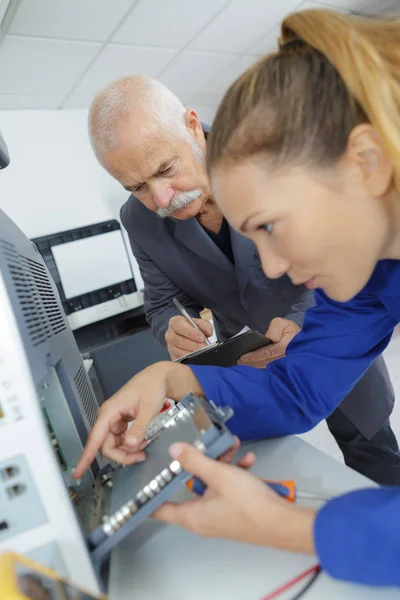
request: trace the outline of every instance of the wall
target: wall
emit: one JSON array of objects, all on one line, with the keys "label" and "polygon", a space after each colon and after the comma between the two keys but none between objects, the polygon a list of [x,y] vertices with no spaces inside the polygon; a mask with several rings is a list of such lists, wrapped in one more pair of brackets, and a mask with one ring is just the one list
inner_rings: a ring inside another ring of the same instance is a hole
[{"label": "wall", "polygon": [[[83,110],[75,111],[0,111],[0,129],[8,146],[11,160],[10,166],[0,173],[0,206],[30,238],[119,217],[119,209],[128,197],[127,192],[104,171],[97,162],[92,152],[87,135],[87,112]],[[140,286],[140,278],[136,263],[131,256],[135,277]]]}]

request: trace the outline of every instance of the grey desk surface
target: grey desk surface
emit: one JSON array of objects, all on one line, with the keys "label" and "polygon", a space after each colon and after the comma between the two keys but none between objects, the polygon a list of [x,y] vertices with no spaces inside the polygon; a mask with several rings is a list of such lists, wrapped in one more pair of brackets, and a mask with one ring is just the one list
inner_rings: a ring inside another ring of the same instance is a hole
[{"label": "grey desk surface", "polygon": [[[114,551],[111,560],[111,571],[109,593],[111,600],[205,600],[258,600],[276,588],[316,562],[315,558],[220,540],[201,538],[174,526],[167,526],[149,520]],[[333,495],[372,484],[365,478],[296,437],[291,437],[248,444],[248,448],[256,452],[257,462],[253,470],[255,474],[272,479],[294,479],[300,489]],[[306,594],[304,600],[368,599],[400,600],[400,590],[370,588],[335,581],[323,573]],[[290,594],[281,598],[290,598],[298,588],[294,588]]]}]

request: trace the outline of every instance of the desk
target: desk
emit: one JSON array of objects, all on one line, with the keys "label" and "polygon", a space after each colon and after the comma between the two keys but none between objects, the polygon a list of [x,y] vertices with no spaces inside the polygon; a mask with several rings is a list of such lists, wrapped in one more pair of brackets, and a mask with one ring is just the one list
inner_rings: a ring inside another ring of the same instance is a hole
[{"label": "desk", "polygon": [[[109,592],[111,600],[233,600],[258,600],[266,594],[315,563],[315,558],[227,541],[202,538],[174,526],[169,526],[148,520],[112,553]],[[300,489],[330,494],[337,494],[373,484],[367,479],[326,455],[295,436],[243,445],[243,449],[255,451],[258,460],[252,472],[270,479],[294,479]],[[370,588],[335,581],[323,573],[305,595],[304,600],[353,600],[400,599],[399,590]]]}]

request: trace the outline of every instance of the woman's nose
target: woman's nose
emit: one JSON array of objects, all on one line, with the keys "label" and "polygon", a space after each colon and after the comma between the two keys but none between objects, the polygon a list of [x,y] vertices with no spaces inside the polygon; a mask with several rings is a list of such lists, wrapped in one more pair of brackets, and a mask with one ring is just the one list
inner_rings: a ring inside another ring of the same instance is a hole
[{"label": "woman's nose", "polygon": [[271,279],[276,279],[281,277],[287,273],[290,268],[290,263],[285,259],[274,254],[273,252],[264,250],[262,254],[260,254],[261,262],[263,270],[266,276]]}]

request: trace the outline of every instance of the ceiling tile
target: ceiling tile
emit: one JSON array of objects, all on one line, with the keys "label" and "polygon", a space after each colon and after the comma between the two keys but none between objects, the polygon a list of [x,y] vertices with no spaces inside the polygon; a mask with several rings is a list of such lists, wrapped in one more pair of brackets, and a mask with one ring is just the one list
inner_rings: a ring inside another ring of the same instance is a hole
[{"label": "ceiling tile", "polygon": [[182,47],[186,45],[189,40],[206,25],[209,20],[226,4],[228,0],[202,0],[200,9],[198,2],[183,0],[143,0],[138,3],[113,37],[113,42],[153,46]]},{"label": "ceiling tile", "polygon": [[375,0],[375,8],[373,12],[377,14],[383,14],[394,15],[400,19],[400,0]]},{"label": "ceiling tile", "polygon": [[85,70],[101,48],[101,44],[78,42],[71,42],[7,36],[0,48],[0,93],[13,94],[52,95],[66,94]]},{"label": "ceiling tile", "polygon": [[187,105],[187,107],[195,110],[201,122],[206,124],[211,125],[214,119],[215,115],[218,105],[218,103],[213,104],[215,105],[201,104],[200,102],[194,101]]},{"label": "ceiling tile", "polygon": [[91,103],[93,99],[94,95],[93,93],[89,94],[81,94],[73,93],[68,96],[66,100],[63,100],[61,107],[64,109],[89,109]]},{"label": "ceiling tile", "polygon": [[189,100],[185,102],[186,106],[191,107],[196,103],[202,105],[209,105],[213,106],[217,104],[218,105],[221,100],[221,94],[217,94],[199,93],[201,94],[196,94],[189,99]]},{"label": "ceiling tile", "polygon": [[225,92],[230,85],[249,67],[256,61],[255,56],[248,56],[244,55],[236,60],[214,78],[214,80],[207,84],[206,89],[207,93],[220,95]]},{"label": "ceiling tile", "polygon": [[39,36],[77,40],[107,40],[131,6],[135,3],[134,0],[120,0],[111,2],[110,0],[54,0],[23,0],[12,22],[9,33],[14,34]]},{"label": "ceiling tile", "polygon": [[265,34],[266,35],[288,13],[294,10],[300,4],[299,0],[279,0],[279,2],[273,2],[265,0],[233,0],[216,18],[190,45],[190,48],[212,51],[227,51],[240,53],[244,52]]},{"label": "ceiling tile", "polygon": [[27,95],[15,95],[9,94],[1,95],[0,93],[0,110],[9,109],[57,109],[61,104],[64,96],[56,96],[52,95],[40,96],[25,94]]},{"label": "ceiling tile", "polygon": [[322,0],[316,0],[315,2],[312,0],[306,0],[302,6],[301,5],[301,10],[318,9],[318,8],[336,10],[345,14],[347,14],[351,11],[346,7],[346,4],[350,4],[351,0],[347,0],[342,6],[335,7],[329,4],[329,0],[325,2]]},{"label": "ceiling tile", "polygon": [[347,12],[354,12],[367,15],[376,15],[400,11],[400,0],[318,0],[318,2],[308,1],[306,3],[311,5],[318,4],[322,7],[322,5],[332,8],[336,8],[341,9]]},{"label": "ceiling tile", "polygon": [[166,66],[178,52],[178,50],[114,45],[110,44],[103,50],[91,66],[74,91],[74,94],[94,94],[112,80],[126,75],[141,74],[156,77]]},{"label": "ceiling tile", "polygon": [[162,74],[158,79],[168,87],[184,102],[190,97],[196,94],[206,90],[206,85],[210,81],[230,63],[235,59],[235,55],[200,52],[183,51]]},{"label": "ceiling tile", "polygon": [[279,22],[267,35],[262,37],[255,45],[248,49],[248,54],[260,56],[268,53],[276,51],[278,47],[278,40],[280,36],[281,30],[281,25]]}]

